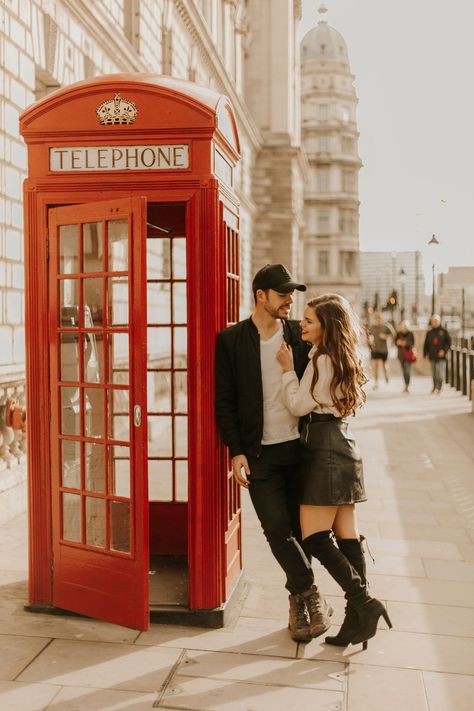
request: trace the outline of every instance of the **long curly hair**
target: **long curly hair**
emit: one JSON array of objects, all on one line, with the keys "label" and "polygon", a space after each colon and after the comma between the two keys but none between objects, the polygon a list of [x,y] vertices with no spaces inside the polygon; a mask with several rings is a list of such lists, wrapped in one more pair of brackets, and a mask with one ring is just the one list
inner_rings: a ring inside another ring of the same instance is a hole
[{"label": "long curly hair", "polygon": [[355,414],[356,409],[363,405],[366,399],[363,387],[368,381],[363,369],[361,359],[358,352],[358,347],[361,340],[362,330],[358,320],[349,303],[345,298],[337,294],[327,293],[307,301],[307,306],[313,309],[317,318],[321,324],[322,336],[313,357],[314,374],[311,385],[312,394],[319,377],[317,362],[319,356],[325,354],[329,356],[333,367],[334,374],[330,386],[330,393],[335,406],[342,417]]}]

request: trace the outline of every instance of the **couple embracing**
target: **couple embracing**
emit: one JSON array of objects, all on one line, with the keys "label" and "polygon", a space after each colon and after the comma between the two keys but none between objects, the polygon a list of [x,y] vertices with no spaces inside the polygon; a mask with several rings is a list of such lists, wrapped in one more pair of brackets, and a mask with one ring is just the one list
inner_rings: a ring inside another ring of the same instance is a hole
[{"label": "couple embracing", "polygon": [[355,503],[365,501],[362,461],[348,428],[347,420],[365,400],[363,386],[366,381],[358,355],[359,328],[348,302],[337,294],[327,294],[308,301],[301,323],[289,319],[294,290],[306,291],[305,285],[296,282],[282,264],[272,264],[259,269],[253,280],[254,310],[251,316],[219,333],[216,346],[216,418],[223,440],[229,447],[234,477],[240,485],[247,488],[271,550],[286,575],[286,587],[289,592],[289,631],[295,641],[307,642],[329,630],[332,609],[315,585],[311,557],[318,559],[344,591],[347,604],[343,623],[336,636],[324,638],[327,643],[343,646],[360,643],[366,648],[368,639],[375,636],[380,616],[391,626],[385,606],[368,593],[362,536],[358,532]]}]

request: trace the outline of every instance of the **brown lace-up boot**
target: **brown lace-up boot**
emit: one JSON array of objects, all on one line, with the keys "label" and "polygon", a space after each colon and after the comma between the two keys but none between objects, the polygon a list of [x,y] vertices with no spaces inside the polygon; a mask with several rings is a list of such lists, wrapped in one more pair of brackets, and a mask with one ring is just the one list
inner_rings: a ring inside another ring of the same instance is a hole
[{"label": "brown lace-up boot", "polygon": [[311,635],[308,615],[305,598],[300,594],[289,594],[289,616],[288,629],[293,640],[299,642],[308,642],[312,639]]},{"label": "brown lace-up boot", "polygon": [[331,623],[329,618],[333,613],[333,609],[320,594],[315,585],[312,585],[310,589],[301,594],[305,601],[309,617],[309,623],[311,636],[313,639],[329,629]]}]

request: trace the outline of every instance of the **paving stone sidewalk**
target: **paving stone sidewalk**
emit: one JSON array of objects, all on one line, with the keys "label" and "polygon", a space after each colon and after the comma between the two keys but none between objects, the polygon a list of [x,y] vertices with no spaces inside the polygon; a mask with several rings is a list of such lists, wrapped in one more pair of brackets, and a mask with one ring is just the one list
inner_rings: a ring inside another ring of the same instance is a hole
[{"label": "paving stone sidewalk", "polygon": [[[26,516],[0,527],[0,710],[5,711],[99,711],[163,709],[242,711],[320,711],[474,711],[474,419],[468,399],[447,388],[440,396],[430,395],[430,379],[420,377],[414,381],[412,394],[403,396],[399,377],[370,394],[365,411],[352,423],[364,458],[369,501],[359,506],[361,531],[366,536],[376,563],[367,565],[373,594],[385,600],[395,628],[389,632],[383,624],[365,652],[360,645],[343,649],[328,647],[319,638],[306,645],[293,643],[287,633],[287,594],[283,587],[283,577],[270,554],[246,494],[244,498],[245,558],[248,593],[239,617],[232,626],[216,631],[154,624],[146,634],[82,618],[42,616],[25,613],[27,554]],[[324,570],[315,564],[318,584],[335,606],[335,631],[342,620],[344,604],[340,591]]]}]

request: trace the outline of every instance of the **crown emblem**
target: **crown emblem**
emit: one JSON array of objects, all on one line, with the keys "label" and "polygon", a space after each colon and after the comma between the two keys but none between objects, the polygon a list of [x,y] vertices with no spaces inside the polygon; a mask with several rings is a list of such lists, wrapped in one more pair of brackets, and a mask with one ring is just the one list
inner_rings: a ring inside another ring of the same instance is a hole
[{"label": "crown emblem", "polygon": [[120,93],[116,93],[113,99],[103,102],[96,110],[99,120],[102,125],[124,124],[133,124],[139,109],[134,102],[126,99],[121,98]]}]

